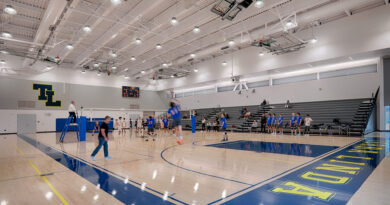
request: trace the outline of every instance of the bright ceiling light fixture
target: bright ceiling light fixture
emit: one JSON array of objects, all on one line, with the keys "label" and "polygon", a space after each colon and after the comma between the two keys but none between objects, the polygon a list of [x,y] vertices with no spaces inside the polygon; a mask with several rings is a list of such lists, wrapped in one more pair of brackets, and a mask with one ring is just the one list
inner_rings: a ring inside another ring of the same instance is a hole
[{"label": "bright ceiling light fixture", "polygon": [[230,40],[228,43],[230,47],[231,46],[235,45],[235,44],[234,40]]},{"label": "bright ceiling light fixture", "polygon": [[90,26],[87,25],[83,27],[83,31],[87,33],[91,32],[91,30],[92,30]]},{"label": "bright ceiling light fixture", "polygon": [[131,61],[135,61],[136,60],[135,56],[131,56],[130,59]]},{"label": "bright ceiling light fixture", "polygon": [[66,48],[69,50],[72,50],[74,48],[72,44],[68,44],[67,46],[66,44]]},{"label": "bright ceiling light fixture", "polygon": [[172,75],[169,77],[173,78],[176,76]]},{"label": "bright ceiling light fixture", "polygon": [[81,73],[84,74],[87,72],[84,70],[82,70]]},{"label": "bright ceiling light fixture", "polygon": [[0,60],[0,64],[6,64],[5,60]]},{"label": "bright ceiling light fixture", "polygon": [[114,59],[115,57],[116,59],[117,55],[115,52],[111,51],[110,54]]},{"label": "bright ceiling light fixture", "polygon": [[173,25],[177,25],[178,23],[178,19],[177,21],[176,17],[172,17],[170,21],[171,24]]},{"label": "bright ceiling light fixture", "polygon": [[256,0],[255,4],[253,5],[257,8],[260,8],[264,6],[264,1],[262,0]]},{"label": "bright ceiling light fixture", "polygon": [[222,66],[226,66],[227,64],[226,60],[225,62],[224,60],[222,63]]},{"label": "bright ceiling light fixture", "polygon": [[11,6],[12,5],[7,5],[3,10],[4,12],[8,14],[13,15],[17,14],[17,13],[16,9]]},{"label": "bright ceiling light fixture", "polygon": [[142,40],[140,38],[136,38],[135,41],[136,44],[138,45],[142,43]]},{"label": "bright ceiling light fixture", "polygon": [[5,50],[1,50],[0,53],[3,54],[9,54],[9,52]]},{"label": "bright ceiling light fixture", "polygon": [[318,40],[315,38],[314,38],[309,41],[313,44],[317,43]]},{"label": "bright ceiling light fixture", "polygon": [[99,64],[98,63],[94,63],[93,65],[95,68],[99,67]]},{"label": "bright ceiling light fixture", "polygon": [[194,72],[198,72],[198,69],[194,69]]},{"label": "bright ceiling light fixture", "polygon": [[141,74],[145,74],[145,71],[141,71]]},{"label": "bright ceiling light fixture", "polygon": [[99,72],[98,71],[97,76],[101,76],[101,73]]},{"label": "bright ceiling light fixture", "polygon": [[118,68],[115,66],[113,66],[112,69],[115,70]]},{"label": "bright ceiling light fixture", "polygon": [[264,56],[264,54],[265,53],[261,52],[260,51],[259,56]]},{"label": "bright ceiling light fixture", "polygon": [[114,5],[118,5],[123,2],[122,1],[122,0],[111,0],[111,3]]},{"label": "bright ceiling light fixture", "polygon": [[47,71],[48,70],[52,70],[54,68],[50,66],[46,66]]},{"label": "bright ceiling light fixture", "polygon": [[161,44],[157,44],[156,47],[156,49],[161,49],[162,48]]},{"label": "bright ceiling light fixture", "polygon": [[197,26],[196,25],[193,29],[193,33],[199,33],[200,32],[200,28]]},{"label": "bright ceiling light fixture", "polygon": [[167,63],[163,63],[162,66],[166,68],[167,66],[168,68],[168,64]]},{"label": "bright ceiling light fixture", "polygon": [[8,32],[2,32],[2,37],[7,38],[12,38],[12,34]]},{"label": "bright ceiling light fixture", "polygon": [[129,76],[126,76],[123,78],[128,79],[129,79]]},{"label": "bright ceiling light fixture", "polygon": [[193,53],[191,54],[190,55],[191,58],[195,58],[196,56],[197,55]]},{"label": "bright ceiling light fixture", "polygon": [[291,27],[295,24],[290,20],[288,20],[285,25],[287,26],[285,27]]}]

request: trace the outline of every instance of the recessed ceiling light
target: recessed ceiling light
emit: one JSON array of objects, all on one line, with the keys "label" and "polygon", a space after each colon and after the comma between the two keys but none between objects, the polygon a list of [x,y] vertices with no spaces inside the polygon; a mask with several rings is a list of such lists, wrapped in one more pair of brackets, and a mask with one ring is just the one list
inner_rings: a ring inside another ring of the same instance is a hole
[{"label": "recessed ceiling light", "polygon": [[95,68],[99,67],[99,64],[98,63],[94,63],[93,65]]},{"label": "recessed ceiling light", "polygon": [[90,26],[87,26],[87,25],[83,27],[83,31],[87,33],[91,32],[91,30]]},{"label": "recessed ceiling light", "polygon": [[161,44],[157,44],[156,47],[156,49],[161,49],[162,48]]},{"label": "recessed ceiling light", "polygon": [[292,21],[290,20],[288,20],[285,25],[288,27],[292,27],[294,25]]},{"label": "recessed ceiling light", "polygon": [[7,38],[12,38],[12,34],[8,32],[2,32],[2,37]]},{"label": "recessed ceiling light", "polygon": [[136,38],[135,41],[136,44],[138,45],[142,43],[142,40],[140,38]]},{"label": "recessed ceiling light", "polygon": [[255,5],[256,8],[260,8],[264,6],[264,1],[262,0],[256,0]]},{"label": "recessed ceiling light", "polygon": [[115,70],[118,68],[115,66],[113,66],[112,69]]},{"label": "recessed ceiling light", "polygon": [[172,75],[169,77],[173,78],[176,76]]},{"label": "recessed ceiling light", "polygon": [[312,38],[310,42],[314,44],[317,43],[318,40],[315,38],[313,38],[313,40]]},{"label": "recessed ceiling light", "polygon": [[135,56],[131,56],[130,59],[131,61],[135,61],[136,60]]},{"label": "recessed ceiling light", "polygon": [[168,67],[168,64],[167,63],[163,63],[162,66],[164,67]]},{"label": "recessed ceiling light", "polygon": [[1,50],[0,53],[5,54],[9,54],[9,52],[5,50]]},{"label": "recessed ceiling light", "polygon": [[129,79],[129,76],[126,76],[123,78],[128,79]]},{"label": "recessed ceiling light", "polygon": [[145,71],[141,71],[141,74],[145,74]]},{"label": "recessed ceiling light", "polygon": [[264,54],[265,53],[261,52],[260,51],[259,56],[264,56]]},{"label": "recessed ceiling light", "polygon": [[194,34],[195,33],[199,33],[200,32],[200,28],[197,26],[196,25],[193,29]]},{"label": "recessed ceiling light", "polygon": [[115,58],[117,57],[117,54],[116,53],[111,51],[110,55]]},{"label": "recessed ceiling light", "polygon": [[222,66],[226,66],[227,64],[226,60],[225,62],[224,60],[222,63]]},{"label": "recessed ceiling light", "polygon": [[101,76],[101,73],[99,72],[98,71],[97,76]]},{"label": "recessed ceiling light", "polygon": [[195,58],[196,56],[197,55],[193,53],[191,54],[190,55],[191,58]]},{"label": "recessed ceiling light", "polygon": [[81,73],[84,74],[87,72],[84,70],[82,70]]},{"label": "recessed ceiling light", "polygon": [[233,46],[235,44],[234,40],[231,40],[227,43],[231,46]]},{"label": "recessed ceiling light", "polygon": [[178,23],[178,19],[177,21],[176,17],[172,17],[170,23],[173,25],[177,25]]},{"label": "recessed ceiling light", "polygon": [[125,68],[124,71],[126,72],[130,69],[127,68]]},{"label": "recessed ceiling light", "polygon": [[13,15],[17,14],[17,13],[16,9],[11,6],[12,5],[7,5],[3,10],[4,12],[8,14]]},{"label": "recessed ceiling light", "polygon": [[121,1],[123,0],[111,0],[111,3],[115,5],[117,5],[123,2]]},{"label": "recessed ceiling light", "polygon": [[66,48],[69,50],[72,50],[74,48],[72,44],[68,44],[67,46],[66,44]]},{"label": "recessed ceiling light", "polygon": [[5,60],[0,60],[0,64],[6,64]]},{"label": "recessed ceiling light", "polygon": [[34,48],[29,48],[29,51],[32,52],[34,51]]},{"label": "recessed ceiling light", "polygon": [[53,69],[54,68],[50,66],[46,66],[46,69],[49,70]]},{"label": "recessed ceiling light", "polygon": [[198,69],[194,69],[194,72],[198,72]]}]

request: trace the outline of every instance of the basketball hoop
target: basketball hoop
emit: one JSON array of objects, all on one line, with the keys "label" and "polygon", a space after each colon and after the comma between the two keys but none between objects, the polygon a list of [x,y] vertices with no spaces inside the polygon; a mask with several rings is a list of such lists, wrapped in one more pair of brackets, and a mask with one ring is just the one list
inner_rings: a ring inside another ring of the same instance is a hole
[{"label": "basketball hoop", "polygon": [[174,91],[174,89],[170,89],[171,99],[172,99],[176,98],[173,96],[175,96]]}]

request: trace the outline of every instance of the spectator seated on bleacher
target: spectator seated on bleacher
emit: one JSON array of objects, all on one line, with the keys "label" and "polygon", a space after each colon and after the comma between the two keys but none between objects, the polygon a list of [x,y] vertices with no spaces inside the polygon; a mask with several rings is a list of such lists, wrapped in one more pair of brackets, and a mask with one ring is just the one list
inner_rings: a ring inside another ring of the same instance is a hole
[{"label": "spectator seated on bleacher", "polygon": [[251,126],[251,130],[252,132],[256,132],[258,127],[258,124],[256,120],[254,120]]},{"label": "spectator seated on bleacher", "polygon": [[247,119],[250,117],[251,113],[249,111],[244,114],[244,118]]},{"label": "spectator seated on bleacher", "polygon": [[291,104],[289,100],[288,99],[285,105],[286,110],[287,109],[291,108]]}]

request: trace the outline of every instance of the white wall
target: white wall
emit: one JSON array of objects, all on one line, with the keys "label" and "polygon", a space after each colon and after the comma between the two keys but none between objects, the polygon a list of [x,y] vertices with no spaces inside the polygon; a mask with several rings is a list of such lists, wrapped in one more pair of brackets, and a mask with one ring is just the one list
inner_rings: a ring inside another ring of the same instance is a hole
[{"label": "white wall", "polygon": [[[65,118],[69,115],[67,110],[8,110],[0,109],[0,133],[16,133],[17,129],[17,114],[35,114],[37,121],[37,132],[55,131],[56,127],[56,118]],[[89,118],[104,118],[107,114],[115,119],[118,119],[118,117],[125,117],[127,121],[131,116],[137,115],[143,117],[143,110],[125,111],[99,110],[101,111],[84,111],[82,116],[86,116]],[[166,113],[163,109],[155,112],[156,116]]]},{"label": "white wall", "polygon": [[288,100],[293,103],[298,102],[323,101],[330,100],[352,99],[363,98],[367,98],[371,97],[371,93],[376,91],[380,82],[378,73],[371,73],[367,74],[340,77],[318,80],[302,82],[291,84],[287,84],[256,88],[256,92],[252,94],[251,89],[248,91],[243,91],[243,94],[239,95],[235,92],[224,92],[204,95],[184,97],[179,99],[184,109],[193,109],[217,107],[217,106],[226,107],[234,106],[259,105],[263,99],[267,99],[272,104],[284,103]]}]

